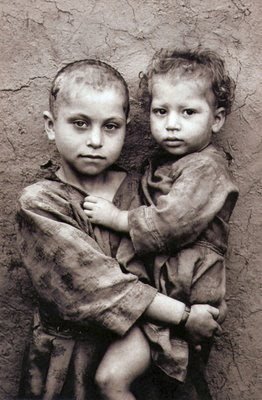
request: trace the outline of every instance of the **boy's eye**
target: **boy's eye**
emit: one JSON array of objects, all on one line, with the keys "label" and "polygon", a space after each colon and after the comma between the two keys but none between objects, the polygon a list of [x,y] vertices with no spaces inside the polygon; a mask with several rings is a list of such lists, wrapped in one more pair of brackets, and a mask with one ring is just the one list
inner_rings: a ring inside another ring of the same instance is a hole
[{"label": "boy's eye", "polygon": [[105,129],[108,131],[112,131],[118,128],[118,125],[113,123],[109,123],[105,125]]},{"label": "boy's eye", "polygon": [[167,112],[167,110],[163,108],[155,108],[151,111],[155,114],[158,115],[165,115]]},{"label": "boy's eye", "polygon": [[192,109],[185,109],[184,111],[183,109],[183,114],[187,116],[192,116],[190,115],[196,114],[196,110]]},{"label": "boy's eye", "polygon": [[81,128],[83,128],[87,126],[88,125],[86,121],[80,120],[77,120],[73,121],[73,123],[76,127]]}]

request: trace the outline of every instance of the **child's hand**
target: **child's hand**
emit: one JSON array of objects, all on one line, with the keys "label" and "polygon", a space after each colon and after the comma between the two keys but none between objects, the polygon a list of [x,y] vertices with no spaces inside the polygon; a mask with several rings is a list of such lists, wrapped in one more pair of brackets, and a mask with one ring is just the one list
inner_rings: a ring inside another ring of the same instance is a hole
[{"label": "child's hand", "polygon": [[185,328],[189,336],[193,343],[197,344],[201,343],[202,339],[211,338],[215,334],[219,334],[221,331],[220,325],[215,321],[219,316],[219,310],[211,306],[207,305],[201,305],[194,305],[191,307],[191,311],[188,318]]},{"label": "child's hand", "polygon": [[92,223],[102,225],[108,227],[117,231],[123,231],[128,232],[128,212],[119,210],[115,205],[109,201],[99,197],[93,196],[87,196],[83,204],[84,211]]},{"label": "child's hand", "polygon": [[92,223],[103,225],[111,228],[117,218],[118,210],[111,202],[102,198],[94,196],[87,196],[83,204],[84,211]]}]

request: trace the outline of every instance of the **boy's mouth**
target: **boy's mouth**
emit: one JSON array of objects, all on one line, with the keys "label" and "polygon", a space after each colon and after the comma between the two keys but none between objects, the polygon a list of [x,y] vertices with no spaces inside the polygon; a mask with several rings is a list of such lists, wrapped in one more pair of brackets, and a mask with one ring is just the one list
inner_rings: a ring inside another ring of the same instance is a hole
[{"label": "boy's mouth", "polygon": [[81,158],[85,158],[94,160],[99,159],[105,159],[107,158],[100,155],[80,155]]}]

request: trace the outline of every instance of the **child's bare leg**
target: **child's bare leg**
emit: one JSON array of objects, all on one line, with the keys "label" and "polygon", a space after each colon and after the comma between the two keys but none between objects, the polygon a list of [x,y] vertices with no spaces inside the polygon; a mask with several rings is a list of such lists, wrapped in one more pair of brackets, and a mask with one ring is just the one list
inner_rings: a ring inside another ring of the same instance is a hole
[{"label": "child's bare leg", "polygon": [[146,370],[150,363],[150,348],[143,334],[139,328],[135,327],[123,338],[119,339],[110,346],[105,355],[96,373],[96,381],[104,400],[135,400],[134,396],[130,391],[130,386],[132,382]]}]

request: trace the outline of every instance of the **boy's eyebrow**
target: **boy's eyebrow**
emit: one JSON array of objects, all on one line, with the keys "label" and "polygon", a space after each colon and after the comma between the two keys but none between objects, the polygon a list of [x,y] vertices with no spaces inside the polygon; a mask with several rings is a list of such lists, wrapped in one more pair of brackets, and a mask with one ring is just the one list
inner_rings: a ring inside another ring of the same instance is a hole
[{"label": "boy's eyebrow", "polygon": [[90,118],[86,115],[81,113],[76,113],[71,115],[67,118],[70,120],[71,119],[80,118],[84,119],[88,119]]},{"label": "boy's eyebrow", "polygon": [[118,115],[110,117],[106,119],[105,118],[105,122],[111,122],[109,121],[119,120],[123,121],[126,119],[120,116],[116,116]]},{"label": "boy's eyebrow", "polygon": [[[76,118],[89,120],[91,118],[87,115],[82,113],[77,113],[70,115],[68,118],[68,120],[71,120]],[[119,120],[123,121],[126,119],[121,116],[115,115],[104,119],[105,122],[107,122],[115,120]]]}]

